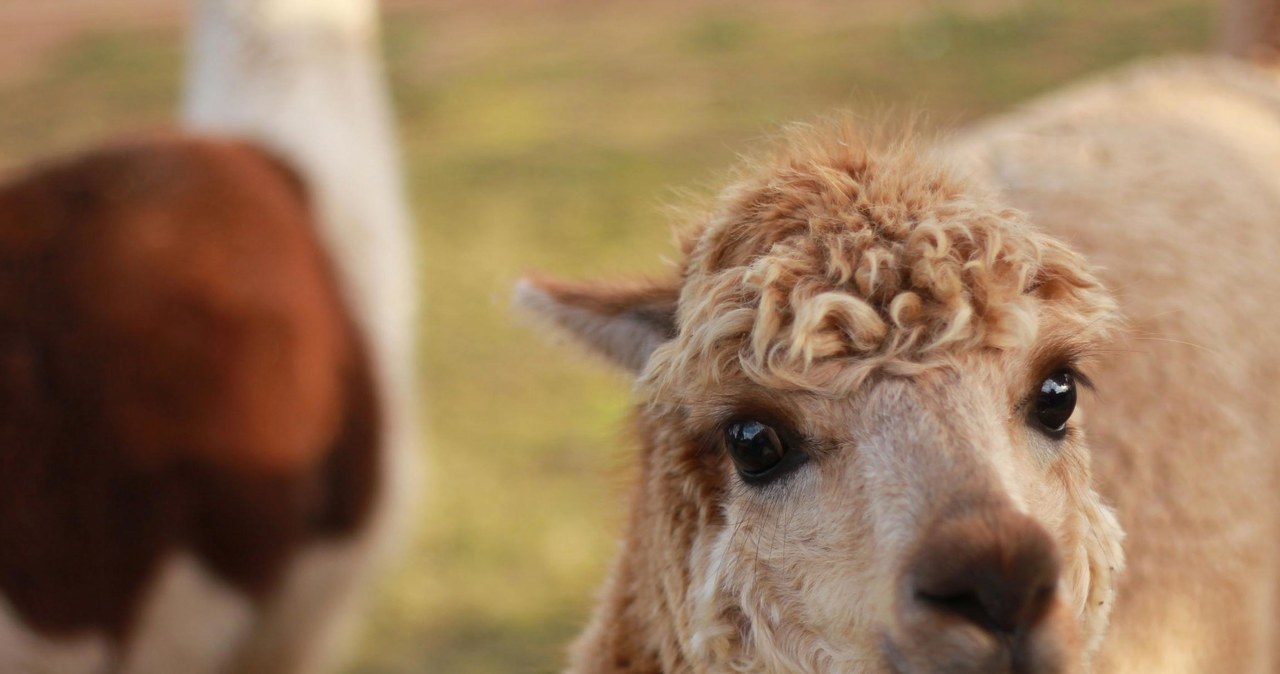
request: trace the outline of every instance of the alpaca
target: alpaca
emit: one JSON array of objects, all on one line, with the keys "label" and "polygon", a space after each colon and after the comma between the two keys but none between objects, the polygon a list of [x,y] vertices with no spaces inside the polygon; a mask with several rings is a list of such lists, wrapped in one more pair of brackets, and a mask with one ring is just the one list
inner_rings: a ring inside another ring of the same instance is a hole
[{"label": "alpaca", "polygon": [[402,522],[413,469],[412,302],[407,220],[377,59],[373,1],[207,0],[198,8],[184,117],[190,133],[128,140],[25,169],[0,187],[0,540],[0,672],[61,674],[300,673],[326,671],[335,663],[371,570]]},{"label": "alpaca", "polygon": [[569,672],[587,674],[727,672],[975,674],[1274,672],[1280,665],[1276,475],[1280,402],[1266,393],[1280,368],[1280,317],[1268,307],[1280,290],[1274,266],[1280,246],[1280,90],[1274,70],[1205,56],[1150,63],[1071,88],[945,141],[883,141],[846,123],[789,132],[777,151],[748,165],[705,217],[681,230],[675,268],[654,280],[613,285],[528,278],[517,287],[516,302],[634,374],[640,469],[624,538],[590,624],[571,650]]}]

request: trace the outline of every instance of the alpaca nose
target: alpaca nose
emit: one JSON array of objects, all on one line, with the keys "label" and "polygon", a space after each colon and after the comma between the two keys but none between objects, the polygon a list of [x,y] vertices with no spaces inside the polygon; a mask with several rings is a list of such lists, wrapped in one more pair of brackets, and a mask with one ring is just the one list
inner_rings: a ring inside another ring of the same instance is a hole
[{"label": "alpaca nose", "polygon": [[1054,602],[1060,565],[1054,544],[1042,527],[1025,515],[1005,508],[974,511],[942,520],[928,531],[916,551],[907,576],[910,598],[917,607],[938,617],[967,621],[989,632],[1020,635],[1035,627]]}]

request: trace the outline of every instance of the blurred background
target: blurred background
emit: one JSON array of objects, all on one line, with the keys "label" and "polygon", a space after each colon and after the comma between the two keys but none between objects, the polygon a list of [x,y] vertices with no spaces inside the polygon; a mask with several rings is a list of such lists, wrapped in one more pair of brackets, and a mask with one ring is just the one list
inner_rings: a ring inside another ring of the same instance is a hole
[{"label": "blurred background", "polygon": [[[463,674],[558,671],[564,647],[585,620],[619,530],[631,448],[625,435],[628,381],[565,345],[550,344],[509,315],[508,292],[520,273],[538,269],[573,278],[653,273],[672,250],[664,206],[710,192],[736,157],[787,121],[810,119],[839,108],[869,114],[925,112],[929,127],[953,127],[1001,110],[1075,78],[1145,56],[1207,49],[1215,31],[1215,5],[1204,0],[847,0],[755,0],[747,2],[700,0],[395,0],[384,5],[383,41],[418,237],[425,301],[420,342],[429,482],[412,542],[380,587],[349,673],[437,672]],[[0,173],[37,157],[74,149],[115,134],[172,126],[178,101],[189,7],[184,0],[0,0]]]}]

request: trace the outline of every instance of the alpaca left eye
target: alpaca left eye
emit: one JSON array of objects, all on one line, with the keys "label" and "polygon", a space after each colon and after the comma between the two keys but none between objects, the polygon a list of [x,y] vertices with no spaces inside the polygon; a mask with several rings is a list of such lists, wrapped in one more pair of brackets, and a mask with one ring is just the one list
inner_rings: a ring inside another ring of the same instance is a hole
[{"label": "alpaca left eye", "polygon": [[1071,371],[1063,370],[1055,373],[1043,381],[1034,400],[1033,418],[1036,424],[1044,431],[1053,436],[1060,436],[1065,433],[1067,422],[1075,409],[1077,398],[1076,383]]}]

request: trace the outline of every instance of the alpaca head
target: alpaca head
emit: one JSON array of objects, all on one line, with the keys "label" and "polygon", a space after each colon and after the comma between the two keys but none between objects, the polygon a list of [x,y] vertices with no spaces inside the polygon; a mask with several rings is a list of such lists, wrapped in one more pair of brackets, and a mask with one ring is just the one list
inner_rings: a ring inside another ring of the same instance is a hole
[{"label": "alpaca head", "polygon": [[800,137],[722,194],[711,215],[684,232],[678,270],[669,281],[617,286],[579,285],[536,279],[523,283],[517,299],[636,374],[643,471],[619,574],[609,586],[628,616],[597,616],[596,633],[625,618],[634,644],[667,671],[802,672],[1073,672],[1096,646],[1111,606],[1114,574],[1122,564],[1119,526],[1092,489],[1083,410],[1089,359],[1115,326],[1115,304],[1078,255],[908,146],[874,150],[851,131],[829,130]]}]

